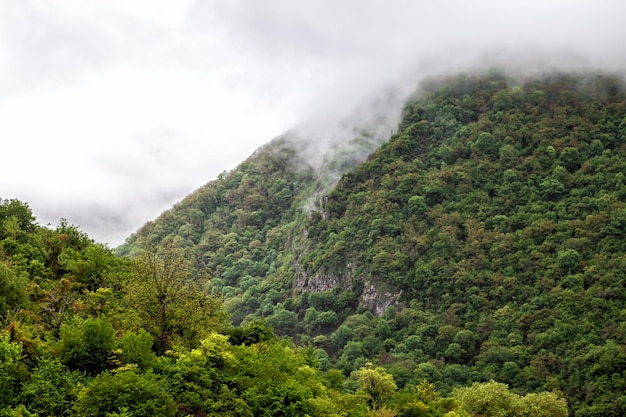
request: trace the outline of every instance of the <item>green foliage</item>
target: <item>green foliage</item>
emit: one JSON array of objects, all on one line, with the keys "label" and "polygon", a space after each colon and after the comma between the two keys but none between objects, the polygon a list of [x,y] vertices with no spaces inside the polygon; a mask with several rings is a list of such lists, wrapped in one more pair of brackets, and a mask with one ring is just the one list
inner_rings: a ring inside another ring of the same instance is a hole
[{"label": "green foliage", "polygon": [[141,257],[135,261],[134,275],[126,284],[126,304],[135,315],[128,317],[130,326],[147,330],[154,339],[154,348],[157,354],[161,355],[171,348],[175,342],[182,341],[187,344],[197,343],[210,330],[209,326],[217,326],[222,319],[220,305],[215,297],[200,290],[189,277],[188,266],[182,252],[168,243],[160,250],[156,248],[145,251]]},{"label": "green foliage", "polygon": [[232,328],[229,333],[229,342],[235,346],[243,344],[247,346],[264,341],[271,340],[275,337],[273,331],[265,325],[264,321],[258,320],[250,323],[244,327],[240,327]]},{"label": "green foliage", "polygon": [[48,359],[42,358],[32,372],[29,381],[25,383],[19,396],[19,401],[27,406],[28,410],[36,415],[61,416],[69,416],[72,405],[76,399],[76,394],[78,390],[78,384],[81,380],[80,376],[71,372],[56,358]]},{"label": "green foliage", "polygon": [[124,364],[135,364],[144,369],[149,368],[152,366],[156,359],[156,355],[152,352],[153,340],[152,336],[146,331],[141,329],[137,332],[129,332],[124,335],[118,344],[121,351],[121,356]]},{"label": "green foliage", "polygon": [[[348,326],[352,311],[339,311],[336,327],[325,331],[331,336],[330,354],[336,353],[337,365],[347,371],[349,361],[375,360],[392,370],[403,383],[427,376],[446,394],[455,386],[474,380],[498,379],[523,392],[560,388],[574,404],[600,403],[612,410],[619,410],[619,403],[597,394],[583,398],[580,392],[606,392],[619,397],[617,383],[596,383],[591,364],[577,369],[581,353],[600,341],[614,338],[625,344],[623,329],[616,327],[626,295],[622,288],[624,276],[614,268],[623,264],[624,249],[617,244],[623,231],[625,148],[613,140],[615,127],[622,123],[626,111],[624,87],[618,83],[613,98],[597,93],[604,77],[586,78],[555,74],[546,78],[518,80],[492,75],[461,82],[466,87],[455,89],[456,79],[430,85],[428,91],[407,105],[398,133],[351,172],[347,173],[324,201],[320,217],[312,216],[307,225],[309,240],[298,262],[309,282],[314,276],[345,283],[364,281],[376,288],[378,296],[403,292],[399,306],[408,312],[384,319],[393,333],[379,336],[385,351],[364,349],[365,333],[357,335],[356,326]],[[314,310],[301,311],[309,333],[316,331]],[[432,314],[430,324],[418,318],[417,312]],[[409,336],[420,337],[419,342],[407,343]],[[605,379],[613,381],[607,369]]]},{"label": "green foliage", "polygon": [[68,275],[71,275],[73,280],[83,284],[89,289],[93,291],[106,286],[109,282],[111,273],[117,269],[120,263],[110,249],[100,244],[88,245],[81,254],[71,250],[63,251],[59,256],[59,261],[63,268],[67,270]]},{"label": "green foliage", "polygon": [[111,357],[114,346],[114,335],[115,331],[111,323],[105,317],[87,319],[81,322],[66,324],[61,328],[60,351],[60,356],[63,362],[69,369],[83,371],[91,375],[98,374],[109,367]]},{"label": "green foliage", "polygon": [[245,400],[250,406],[254,415],[301,415],[306,414],[310,411],[311,406],[308,400],[314,397],[315,393],[323,391],[323,385],[319,374],[315,371],[309,358],[303,351],[297,350],[280,342],[271,342],[249,347],[239,346],[237,354],[241,361],[241,367],[246,377],[241,380],[241,387]]},{"label": "green foliage", "polygon": [[0,409],[0,417],[38,417],[38,415],[29,412],[24,404],[20,404],[14,407],[7,407]]},{"label": "green foliage", "polygon": [[15,309],[27,305],[27,294],[26,289],[28,281],[24,276],[19,276],[11,267],[0,260],[0,318],[4,318],[11,309]]},{"label": "green foliage", "polygon": [[174,416],[176,409],[174,400],[167,390],[165,385],[156,375],[149,371],[144,374],[131,370],[111,374],[106,372],[96,377],[78,394],[78,398],[74,405],[73,411],[75,415],[101,417],[105,417],[111,413],[122,413],[126,411],[137,417]]},{"label": "green foliage", "polygon": [[370,363],[365,367],[353,372],[353,376],[358,382],[358,393],[361,393],[367,397],[367,400],[372,408],[379,408],[391,399],[397,388],[392,375],[388,374],[382,367],[373,367]]},{"label": "green foliage", "polygon": [[15,239],[22,237],[26,233],[32,232],[35,230],[36,220],[28,204],[22,202],[16,199],[4,199],[0,198],[0,239],[10,238]]},{"label": "green foliage", "polygon": [[19,379],[19,368],[22,351],[22,345],[10,341],[9,333],[3,332],[0,335],[0,407],[6,407],[14,404],[18,387]]},{"label": "green foliage", "polygon": [[266,321],[269,326],[277,330],[278,333],[283,334],[289,334],[294,335],[297,330],[299,326],[298,320],[298,316],[295,312],[285,309],[283,305],[279,303],[273,310],[273,314],[267,317]]},{"label": "green foliage", "polygon": [[470,414],[488,417],[521,417],[526,416],[565,417],[569,415],[565,400],[552,393],[546,392],[538,394],[529,394],[522,397],[509,391],[507,385],[493,381],[485,383],[475,383],[468,387],[458,389],[452,394]]}]

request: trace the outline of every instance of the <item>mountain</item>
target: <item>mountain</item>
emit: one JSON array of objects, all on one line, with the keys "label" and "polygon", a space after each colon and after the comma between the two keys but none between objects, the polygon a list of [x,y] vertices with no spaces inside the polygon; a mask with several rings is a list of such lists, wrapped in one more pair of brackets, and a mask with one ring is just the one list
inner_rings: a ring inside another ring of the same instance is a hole
[{"label": "mountain", "polygon": [[[117,254],[135,256],[146,246],[167,243],[186,250],[193,262],[193,276],[222,297],[233,324],[249,324],[262,317],[279,334],[291,336],[298,344],[311,345],[322,364],[350,372],[372,361],[384,367],[401,387],[428,379],[445,395],[455,387],[477,381],[500,380],[522,394],[544,390],[563,392],[575,416],[624,415],[626,411],[626,249],[623,244],[626,237],[626,93],[623,76],[562,73],[512,78],[494,71],[485,74],[426,80],[403,107],[401,118],[390,135],[375,122],[347,131],[345,138],[329,147],[320,164],[311,164],[302,148],[307,140],[291,133],[270,142],[236,168],[199,189],[128,238]],[[354,157],[353,149],[371,152],[367,158]]]}]

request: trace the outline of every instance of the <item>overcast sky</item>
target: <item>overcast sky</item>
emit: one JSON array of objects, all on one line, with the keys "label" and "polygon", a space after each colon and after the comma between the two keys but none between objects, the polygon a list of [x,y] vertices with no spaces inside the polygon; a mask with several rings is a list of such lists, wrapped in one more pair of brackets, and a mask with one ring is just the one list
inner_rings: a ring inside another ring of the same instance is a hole
[{"label": "overcast sky", "polygon": [[390,82],[414,82],[423,74],[447,70],[461,70],[487,62],[519,67],[517,60],[531,67],[573,66],[579,68],[618,70],[625,68],[626,4],[623,0],[426,1],[416,0],[248,0],[0,0],[0,197],[27,201],[41,223],[55,226],[62,217],[86,231],[93,238],[114,247],[136,229],[221,172],[235,167],[259,146],[315,114],[339,114]]}]

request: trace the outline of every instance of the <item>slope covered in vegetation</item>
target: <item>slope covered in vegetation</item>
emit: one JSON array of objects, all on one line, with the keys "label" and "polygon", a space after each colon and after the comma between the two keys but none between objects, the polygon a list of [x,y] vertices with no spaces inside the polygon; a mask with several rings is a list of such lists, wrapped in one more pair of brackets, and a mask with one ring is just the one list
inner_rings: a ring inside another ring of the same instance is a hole
[{"label": "slope covered in vegetation", "polygon": [[[555,75],[510,86],[504,77],[494,75],[479,79],[461,78],[434,87],[419,99],[407,105],[399,131],[365,163],[345,176],[329,196],[317,220],[307,227],[311,249],[299,260],[310,275],[345,274],[375,285],[382,283],[403,292],[400,300],[411,308],[385,314],[392,338],[370,350],[365,345],[365,339],[353,338],[366,357],[375,353],[379,358],[418,374],[426,368],[435,380],[459,382],[477,378],[495,378],[527,392],[539,389],[562,389],[580,415],[623,412],[625,381],[624,283],[626,216],[626,111],[623,85],[614,78]],[[348,341],[341,349],[352,347]]]},{"label": "slope covered in vegetation", "polygon": [[560,74],[513,80],[497,72],[478,77],[466,76],[424,83],[416,96],[406,104],[398,131],[364,163],[351,167],[332,191],[316,200],[317,210],[304,211],[316,189],[314,173],[297,163],[297,153],[289,141],[275,141],[234,170],[196,192],[129,239],[121,253],[130,253],[143,242],[174,238],[178,245],[192,251],[197,273],[209,274],[211,289],[223,297],[225,309],[235,323],[248,323],[262,316],[279,334],[292,335],[299,344],[311,345],[324,364],[342,369],[346,375],[368,362],[376,362],[393,374],[398,385],[415,384],[426,378],[447,394],[455,386],[492,379],[508,383],[521,393],[549,390],[563,391],[577,415],[619,415],[625,412],[626,332],[624,312],[624,288],[626,217],[626,109],[624,85],[619,77]]},{"label": "slope covered in vegetation", "polygon": [[[146,248],[135,259],[119,259],[107,248],[94,242],[78,229],[63,221],[54,231],[37,225],[27,204],[15,200],[0,200],[0,416],[20,417],[55,416],[149,417],[186,416],[395,416],[430,415],[435,416],[502,415],[521,416],[529,415],[565,417],[568,413],[565,400],[552,393],[520,396],[495,381],[464,387],[447,398],[440,395],[432,384],[426,382],[399,390],[391,375],[381,367],[367,364],[346,378],[337,370],[323,371],[313,351],[295,346],[286,339],[278,339],[270,329],[256,322],[244,327],[233,328],[224,323],[220,302],[197,285],[197,279],[192,279],[184,252],[165,242],[161,249]],[[499,400],[484,402],[485,395]]]}]

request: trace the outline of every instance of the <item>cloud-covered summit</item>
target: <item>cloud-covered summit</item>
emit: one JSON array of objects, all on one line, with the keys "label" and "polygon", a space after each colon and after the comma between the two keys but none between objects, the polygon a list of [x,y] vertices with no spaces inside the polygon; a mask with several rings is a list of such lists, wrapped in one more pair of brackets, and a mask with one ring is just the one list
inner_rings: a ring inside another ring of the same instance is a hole
[{"label": "cloud-covered summit", "polygon": [[80,226],[94,238],[115,245],[144,223],[196,188],[239,163],[269,139],[313,119],[320,125],[308,125],[322,147],[341,135],[334,130],[351,110],[389,86],[405,91],[426,75],[495,65],[528,71],[548,69],[623,70],[626,65],[622,44],[626,30],[621,21],[626,12],[626,3],[617,0],[477,1],[348,0],[343,2],[270,0],[263,2],[232,1],[116,0],[27,0],[0,3],[0,128],[4,159],[0,169],[0,197],[25,199],[43,224],[64,217]]}]

